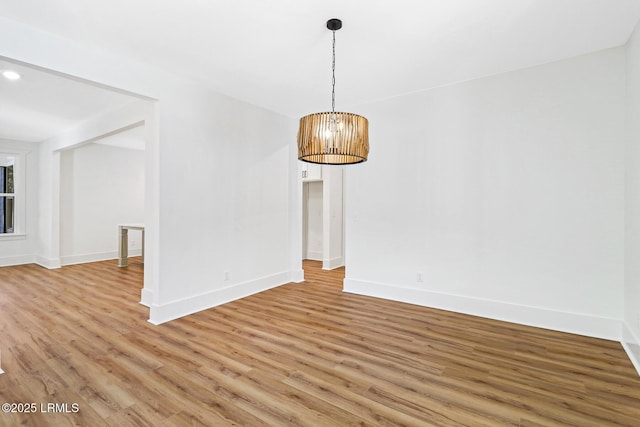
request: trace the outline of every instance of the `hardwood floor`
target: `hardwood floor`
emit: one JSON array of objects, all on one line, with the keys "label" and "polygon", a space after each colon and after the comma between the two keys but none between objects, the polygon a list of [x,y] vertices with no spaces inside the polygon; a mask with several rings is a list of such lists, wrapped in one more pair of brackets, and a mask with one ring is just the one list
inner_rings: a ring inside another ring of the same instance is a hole
[{"label": "hardwood floor", "polygon": [[[0,425],[64,426],[137,425],[162,426],[338,426],[361,425],[384,426],[501,426],[579,426],[640,425],[640,379],[618,343],[554,332],[340,292],[344,271],[322,272],[319,263],[305,262],[306,283],[287,285],[156,327],[147,322],[148,309],[138,304],[142,279],[142,265],[134,262],[127,268],[117,268],[115,260],[48,270],[32,265],[0,268],[0,347],[5,374],[0,376],[0,403],[36,403],[36,413],[0,413]],[[46,409],[67,410],[60,414]]]}]

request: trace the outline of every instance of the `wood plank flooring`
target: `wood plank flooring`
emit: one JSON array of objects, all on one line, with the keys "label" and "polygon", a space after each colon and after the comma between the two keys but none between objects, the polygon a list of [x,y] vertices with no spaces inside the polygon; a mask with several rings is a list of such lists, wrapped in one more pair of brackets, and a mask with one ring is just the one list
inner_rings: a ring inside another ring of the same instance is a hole
[{"label": "wood plank flooring", "polygon": [[[115,261],[78,265],[50,271],[34,265],[0,268],[0,347],[5,374],[0,376],[0,403],[36,403],[36,413],[0,413],[0,425],[67,426],[201,426],[502,426],[640,426],[640,379],[618,343],[516,325],[340,292],[344,270],[322,271],[318,262],[305,262],[306,283],[290,284],[159,326],[148,324],[148,309],[138,304],[142,279],[142,265],[134,259],[128,268],[117,268]],[[50,402],[58,412],[46,411]]]}]

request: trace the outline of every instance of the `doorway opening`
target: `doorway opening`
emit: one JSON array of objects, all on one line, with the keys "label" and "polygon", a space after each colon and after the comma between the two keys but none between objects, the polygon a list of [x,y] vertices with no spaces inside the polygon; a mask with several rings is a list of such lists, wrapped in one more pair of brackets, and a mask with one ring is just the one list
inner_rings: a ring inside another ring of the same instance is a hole
[{"label": "doorway opening", "polygon": [[304,163],[301,167],[302,187],[302,251],[301,256],[306,278],[308,273],[316,275],[321,271],[332,271],[340,269],[344,272],[345,263],[344,250],[344,170],[341,166],[318,165]]},{"label": "doorway opening", "polygon": [[323,262],[323,181],[315,181],[313,182],[303,182],[303,242],[302,257],[303,261],[309,260]]}]

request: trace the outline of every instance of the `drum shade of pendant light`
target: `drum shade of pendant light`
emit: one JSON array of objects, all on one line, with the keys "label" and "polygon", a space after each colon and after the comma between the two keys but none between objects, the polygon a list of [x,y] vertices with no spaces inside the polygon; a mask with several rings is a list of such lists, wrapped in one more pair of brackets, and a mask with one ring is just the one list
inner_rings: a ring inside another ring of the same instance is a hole
[{"label": "drum shade of pendant light", "polygon": [[369,153],[368,128],[368,121],[365,117],[355,114],[335,111],[335,32],[343,27],[340,19],[330,19],[327,23],[327,28],[333,32],[332,90],[332,111],[311,114],[301,118],[297,137],[298,147],[298,159],[306,162],[320,164],[340,165],[360,163],[366,161]]}]

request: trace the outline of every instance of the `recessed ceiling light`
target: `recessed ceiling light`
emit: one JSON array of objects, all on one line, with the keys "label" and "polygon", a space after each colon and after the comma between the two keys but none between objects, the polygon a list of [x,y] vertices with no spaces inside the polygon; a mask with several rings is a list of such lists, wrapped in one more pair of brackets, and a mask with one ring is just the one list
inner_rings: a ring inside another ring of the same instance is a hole
[{"label": "recessed ceiling light", "polygon": [[10,70],[7,70],[2,72],[3,77],[10,80],[17,80],[21,78],[21,75],[18,73],[14,71]]}]

